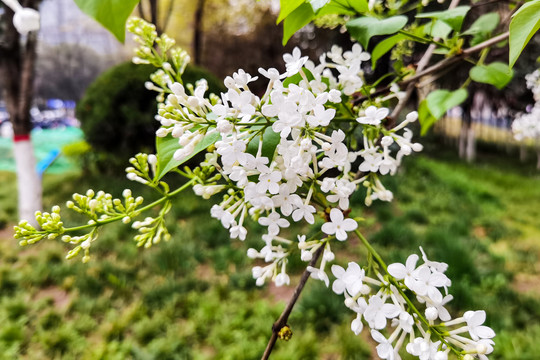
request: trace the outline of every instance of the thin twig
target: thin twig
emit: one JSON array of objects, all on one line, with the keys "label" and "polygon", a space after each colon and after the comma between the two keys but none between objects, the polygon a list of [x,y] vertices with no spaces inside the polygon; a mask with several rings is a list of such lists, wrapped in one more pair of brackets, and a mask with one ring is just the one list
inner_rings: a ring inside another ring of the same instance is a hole
[{"label": "thin twig", "polygon": [[[302,275],[300,281],[295,290],[293,295],[289,301],[289,302],[276,322],[272,325],[272,335],[268,343],[264,353],[261,360],[267,360],[271,353],[277,340],[279,331],[285,326],[296,302],[298,299],[311,273],[306,269]],[[323,243],[315,252],[309,264],[312,268],[317,262],[319,258],[322,254],[325,247]]]},{"label": "thin twig", "polygon": [[[421,78],[430,74],[442,71],[447,71],[448,67],[453,65],[460,61],[464,60],[471,55],[482,50],[483,49],[494,45],[508,38],[509,36],[509,31],[492,38],[472,47],[464,50],[461,53],[449,58],[445,58],[424,70],[416,73],[416,74],[405,79],[396,84],[401,87],[416,82]],[[380,88],[370,95],[371,96],[387,93],[390,89],[390,85],[385,87]],[[355,99],[355,104],[367,99],[367,96],[363,96]]]},{"label": "thin twig", "polygon": [[[389,117],[387,126],[392,127],[395,123],[398,116],[406,105],[412,94],[415,89],[415,83],[410,83],[407,87],[404,97],[401,98]],[[432,57],[433,53],[436,48],[436,44],[431,44],[426,51],[419,62],[417,66],[417,73],[422,71],[428,64]],[[452,1],[448,9],[452,9],[458,6],[460,0],[452,0]],[[439,38],[435,38],[434,41],[439,41]]]}]

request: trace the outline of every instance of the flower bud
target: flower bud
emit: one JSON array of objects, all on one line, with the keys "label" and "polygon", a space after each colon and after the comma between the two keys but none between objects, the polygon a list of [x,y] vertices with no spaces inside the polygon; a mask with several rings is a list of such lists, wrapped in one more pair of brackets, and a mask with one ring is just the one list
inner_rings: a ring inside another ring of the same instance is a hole
[{"label": "flower bud", "polygon": [[418,113],[415,111],[412,112],[406,115],[406,121],[409,122],[413,122],[417,120],[418,118]]},{"label": "flower bud", "polygon": [[346,298],[344,303],[346,307],[351,308],[355,307],[357,305],[356,301],[355,301],[351,298]]},{"label": "flower bud", "polygon": [[23,8],[16,11],[13,20],[13,24],[17,30],[20,34],[25,35],[29,32],[39,30],[40,26],[40,17],[39,12],[34,9],[28,8]]},{"label": "flower bud", "polygon": [[448,356],[446,352],[438,351],[435,355],[434,360],[448,360]]},{"label": "flower bud", "polygon": [[428,307],[425,311],[425,315],[427,319],[433,321],[437,319],[438,317],[438,312],[436,308],[434,307]]},{"label": "flower bud", "polygon": [[256,258],[258,256],[258,252],[254,249],[253,248],[249,248],[247,251],[247,256],[252,259]]}]

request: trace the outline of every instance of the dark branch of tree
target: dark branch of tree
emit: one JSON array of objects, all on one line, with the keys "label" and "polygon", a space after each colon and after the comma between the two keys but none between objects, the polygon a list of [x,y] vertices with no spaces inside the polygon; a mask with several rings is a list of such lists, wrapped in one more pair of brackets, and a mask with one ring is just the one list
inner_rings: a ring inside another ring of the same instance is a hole
[{"label": "dark branch of tree", "polygon": [[158,34],[158,36],[161,35],[162,31],[160,24],[158,22],[158,0],[148,0],[150,7],[150,13],[151,19],[150,17],[150,22],[156,26],[156,30]]},{"label": "dark branch of tree", "polygon": [[205,0],[197,0],[197,5],[194,18],[194,24],[193,29],[194,33],[193,38],[193,57],[195,65],[200,65],[201,63],[202,48],[203,18],[204,12]]},{"label": "dark branch of tree", "polygon": [[143,19],[147,19],[144,8],[143,3],[144,2],[140,1],[137,6],[138,11],[139,15],[139,17]]},{"label": "dark branch of tree", "polygon": [[[310,272],[306,269],[302,275],[298,285],[297,286],[292,297],[284,310],[277,321],[273,324],[272,329],[272,334],[261,360],[267,360],[271,353],[277,340],[279,331],[286,325],[289,317],[305,285],[310,276]],[[322,254],[324,250],[324,245],[321,245],[315,252],[309,264],[311,267],[315,266],[318,260]]]}]

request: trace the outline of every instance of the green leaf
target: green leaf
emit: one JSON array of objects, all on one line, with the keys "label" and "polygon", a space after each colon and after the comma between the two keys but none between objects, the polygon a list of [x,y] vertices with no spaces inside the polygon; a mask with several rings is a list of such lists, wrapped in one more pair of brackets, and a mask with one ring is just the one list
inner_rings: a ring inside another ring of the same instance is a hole
[{"label": "green leaf", "polygon": [[[330,14],[345,15],[352,16],[350,15],[354,15],[357,13],[355,11],[348,7],[343,6],[340,2],[341,1],[331,0],[328,4],[321,8],[316,12],[316,17],[319,17]],[[363,0],[359,0],[359,3],[364,3],[367,1]]]},{"label": "green leaf", "polygon": [[445,41],[452,30],[452,29],[449,25],[442,21],[434,20],[433,21],[425,25],[425,34],[427,34],[434,38],[438,38],[445,39]]},{"label": "green leaf", "polygon": [[290,15],[285,18],[284,23],[283,37],[282,44],[285,45],[292,35],[310,22],[315,16],[315,14],[310,4],[308,3],[304,3],[293,11]]},{"label": "green leaf", "polygon": [[123,43],[125,39],[125,27],[127,20],[140,0],[74,0],[78,7],[85,13],[93,18],[101,24],[115,36],[119,41]]},{"label": "green leaf", "polygon": [[465,31],[461,35],[474,35],[480,33],[490,33],[495,30],[499,23],[500,17],[498,13],[489,13],[481,16]]},{"label": "green leaf", "polygon": [[397,34],[386,39],[378,43],[373,50],[371,56],[372,64],[372,68],[375,69],[377,60],[381,58],[385,54],[389,51],[399,42],[408,38],[402,34]]},{"label": "green leaf", "polygon": [[527,44],[540,27],[540,0],[535,0],[525,4],[513,15],[509,29],[510,33],[509,38],[509,64],[512,68],[516,61]]},{"label": "green leaf", "polygon": [[278,24],[284,19],[288,16],[301,5],[306,2],[304,1],[306,0],[280,0],[280,11],[276,24]]},{"label": "green leaf", "polygon": [[[261,151],[261,155],[267,157],[271,163],[277,146],[280,142],[281,138],[279,133],[274,132],[269,125],[265,130],[263,134],[263,142]],[[252,155],[256,156],[258,149],[260,140],[260,136],[257,136],[251,140],[247,147],[246,151]]]},{"label": "green leaf", "polygon": [[469,6],[459,6],[455,8],[443,11],[431,12],[420,14],[415,17],[420,18],[430,18],[440,20],[444,22],[449,25],[452,29],[456,31],[460,31],[463,21],[470,8]]},{"label": "green leaf", "polygon": [[407,23],[407,17],[401,15],[383,19],[379,19],[371,17],[362,17],[354,19],[346,23],[347,29],[352,37],[360,42],[364,48],[367,48],[370,38],[379,35],[388,35],[396,33],[404,27]]},{"label": "green leaf", "polygon": [[364,0],[347,0],[348,4],[358,13],[360,13],[360,14],[368,11],[369,10],[368,1]]},{"label": "green leaf", "polygon": [[437,120],[430,112],[427,106],[427,102],[425,99],[420,102],[418,110],[418,117],[421,127],[421,136],[424,136]]},{"label": "green leaf", "polygon": [[493,31],[495,30],[498,25],[500,21],[500,17],[498,13],[490,13],[480,16],[464,33],[463,31],[462,35],[474,35],[470,42],[470,45],[473,46],[478,44],[488,39]]},{"label": "green leaf", "polygon": [[193,152],[185,158],[179,161],[173,158],[175,151],[179,149],[178,138],[174,138],[170,134],[164,138],[156,137],[156,148],[158,161],[157,170],[157,180],[161,179],[166,173],[182,164],[211,145],[218,141],[221,137],[220,133],[216,131],[205,136],[195,147]]},{"label": "green leaf", "polygon": [[465,101],[468,95],[467,89],[459,89],[454,91],[442,90],[436,90],[432,92],[428,95],[426,99],[427,107],[432,116],[437,120],[441,118],[447,111],[456,106],[457,106]]},{"label": "green leaf", "polygon": [[493,85],[500,90],[506,86],[511,80],[514,74],[513,70],[509,68],[507,64],[500,62],[494,62],[488,65],[482,65],[473,67],[470,71],[470,76],[474,81]]}]

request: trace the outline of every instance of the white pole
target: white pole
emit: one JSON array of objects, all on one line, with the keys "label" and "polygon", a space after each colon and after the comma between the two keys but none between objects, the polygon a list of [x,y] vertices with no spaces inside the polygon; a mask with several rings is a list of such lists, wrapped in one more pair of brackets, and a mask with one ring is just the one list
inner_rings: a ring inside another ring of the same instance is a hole
[{"label": "white pole", "polygon": [[14,141],[14,153],[16,166],[18,189],[18,202],[19,218],[22,220],[28,220],[30,224],[37,226],[34,214],[42,209],[41,194],[42,196],[42,188],[41,181],[36,171],[36,166],[34,153],[32,144],[29,137],[16,137]]}]

